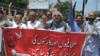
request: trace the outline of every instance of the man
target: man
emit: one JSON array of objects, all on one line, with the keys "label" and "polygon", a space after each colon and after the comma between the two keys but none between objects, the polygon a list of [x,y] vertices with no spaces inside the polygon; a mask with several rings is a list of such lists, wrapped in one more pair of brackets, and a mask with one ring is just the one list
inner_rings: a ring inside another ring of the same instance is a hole
[{"label": "man", "polygon": [[52,21],[52,12],[51,11],[47,11],[46,15],[47,17],[47,23],[53,22]]},{"label": "man", "polygon": [[7,17],[7,10],[5,8],[3,11],[4,18],[6,21]]},{"label": "man", "polygon": [[3,11],[0,11],[0,27],[5,25],[5,20],[3,18]]},{"label": "man", "polygon": [[2,29],[1,28],[5,26],[5,21],[3,17],[3,11],[0,11],[0,55],[4,56],[4,50],[3,46],[4,48],[2,41]]},{"label": "man", "polygon": [[45,27],[46,28],[50,30],[52,30],[60,32],[66,32],[64,31],[68,30],[66,23],[62,20],[62,14],[60,12],[57,11],[53,12],[53,16],[52,14],[53,18],[52,22],[48,23],[47,24],[45,18],[46,20],[46,16],[44,19],[43,17],[43,21],[46,22],[44,23]]},{"label": "man", "polygon": [[85,27],[84,28],[84,32],[88,32],[89,36],[88,34],[86,38],[86,43],[84,48],[84,52],[83,55],[86,56],[99,56],[100,54],[99,55],[100,51],[99,53],[100,40],[98,30],[97,28],[98,26],[96,22],[95,23],[96,15],[94,12],[91,12],[88,14],[89,18],[88,16],[89,19],[86,23]]},{"label": "man", "polygon": [[36,13],[33,11],[29,11],[28,18],[29,16],[29,21],[27,23],[27,27],[28,29],[32,29],[41,28],[39,29],[43,28],[43,26],[41,22],[36,20]]},{"label": "man", "polygon": [[14,21],[12,21],[12,26],[10,27],[14,28],[18,28],[17,27],[25,29],[27,28],[25,24],[23,23],[22,22],[22,15],[21,14],[17,14],[14,19]]},{"label": "man", "polygon": [[77,32],[81,32],[83,25],[83,17],[81,15],[77,15],[75,19],[75,23],[74,21],[75,27],[75,31]]},{"label": "man", "polygon": [[96,27],[95,25],[96,29],[97,33],[98,31],[98,35],[95,39],[95,42],[96,46],[94,48],[94,55],[96,56],[100,56],[100,18],[97,19],[96,17],[97,22],[96,20]]},{"label": "man", "polygon": [[[75,21],[74,22],[75,32],[81,32],[83,27],[83,22],[84,24],[83,17],[80,15],[76,15]],[[70,23],[68,23],[69,28],[71,31]]]}]

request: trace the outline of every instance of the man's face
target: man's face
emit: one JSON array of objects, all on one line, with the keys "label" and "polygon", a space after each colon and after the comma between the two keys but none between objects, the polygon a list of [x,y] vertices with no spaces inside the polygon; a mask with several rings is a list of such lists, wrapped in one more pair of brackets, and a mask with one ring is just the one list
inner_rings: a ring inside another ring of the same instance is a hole
[{"label": "man's face", "polygon": [[96,15],[95,17],[95,13],[89,13],[89,20],[93,21],[94,19],[95,21]]},{"label": "man's face", "polygon": [[49,20],[50,19],[52,18],[52,14],[50,12],[46,12],[48,13],[46,14]]},{"label": "man's face", "polygon": [[76,19],[77,24],[78,23],[82,23],[82,17],[81,16],[77,16]]},{"label": "man's face", "polygon": [[32,21],[34,21],[36,17],[36,14],[35,14],[31,12],[29,14],[29,19]]},{"label": "man's face", "polygon": [[60,22],[62,20],[61,15],[55,13],[53,17],[54,17],[54,21],[56,22]]},{"label": "man's face", "polygon": [[16,23],[21,23],[21,19],[22,19],[21,15],[16,15],[15,18]]}]

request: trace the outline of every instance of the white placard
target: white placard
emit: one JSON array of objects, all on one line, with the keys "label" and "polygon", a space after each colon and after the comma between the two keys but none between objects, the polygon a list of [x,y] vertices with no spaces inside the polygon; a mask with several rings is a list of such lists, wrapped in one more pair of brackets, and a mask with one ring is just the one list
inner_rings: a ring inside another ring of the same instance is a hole
[{"label": "white placard", "polygon": [[49,9],[49,0],[29,0],[29,9]]}]

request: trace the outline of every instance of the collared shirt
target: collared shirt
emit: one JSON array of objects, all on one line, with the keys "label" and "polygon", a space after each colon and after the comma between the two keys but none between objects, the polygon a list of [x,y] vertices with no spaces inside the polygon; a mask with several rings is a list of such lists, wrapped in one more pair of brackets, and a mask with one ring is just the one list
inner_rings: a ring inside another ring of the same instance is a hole
[{"label": "collared shirt", "polygon": [[94,23],[89,21],[86,22],[85,31],[88,32],[93,32],[94,31],[93,27],[94,29]]},{"label": "collared shirt", "polygon": [[[86,40],[85,51],[93,52],[93,47],[94,45],[93,44],[93,40],[95,39],[92,39],[96,36],[88,35],[87,34]],[[93,32],[93,28],[94,26],[93,22],[87,21],[85,26],[84,29],[85,32]]]},{"label": "collared shirt", "polygon": [[41,28],[43,28],[43,26],[41,22],[36,20],[34,22],[28,21],[27,24],[27,28],[30,29]]},{"label": "collared shirt", "polygon": [[82,23],[78,24],[77,22],[74,22],[75,28],[76,33],[77,32],[81,32],[82,28],[83,23],[82,25]]},{"label": "collared shirt", "polygon": [[16,24],[18,23],[14,22],[11,22],[13,23],[12,28],[17,28],[17,27],[25,29],[27,28],[25,24],[23,23]]},{"label": "collared shirt", "polygon": [[92,22],[88,21],[87,21],[86,24],[85,28],[85,32],[92,32],[94,34],[92,35],[88,35],[86,38],[86,48],[84,48],[88,51],[93,52],[93,47],[98,46],[96,45],[100,44],[100,40],[98,30],[95,29],[99,26],[96,26],[99,24],[95,23]]},{"label": "collared shirt", "polygon": [[[83,24],[82,23],[78,24],[79,23],[75,22],[74,23],[75,32],[81,32]],[[66,24],[68,25],[68,29],[71,31],[71,29],[70,24]]]},{"label": "collared shirt", "polygon": [[47,21],[48,24],[52,22],[54,20],[52,19]]}]

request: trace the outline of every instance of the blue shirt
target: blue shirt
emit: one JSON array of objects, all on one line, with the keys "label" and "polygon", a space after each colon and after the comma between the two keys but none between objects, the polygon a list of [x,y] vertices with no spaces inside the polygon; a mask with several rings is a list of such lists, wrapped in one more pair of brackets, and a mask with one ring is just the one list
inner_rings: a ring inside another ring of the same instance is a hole
[{"label": "blue shirt", "polygon": [[77,22],[74,22],[75,28],[75,32],[81,32],[82,26],[83,24],[82,23],[78,24]]},{"label": "blue shirt", "polygon": [[[83,23],[82,25],[82,23],[78,24],[77,22],[74,22],[74,26],[75,32],[81,32],[82,28]],[[69,26],[69,27],[71,31],[70,23]]]},{"label": "blue shirt", "polygon": [[96,26],[97,23],[94,24],[93,22],[87,21],[84,29],[85,29],[85,32],[92,32],[94,34],[92,35],[87,35],[86,40],[85,50],[92,52],[93,52],[93,48],[98,45],[97,42],[100,43],[100,42],[97,41],[100,41],[100,39],[97,37],[99,37],[98,34],[97,29],[96,31],[97,24]]}]

